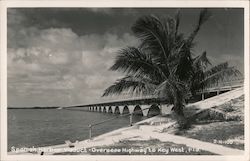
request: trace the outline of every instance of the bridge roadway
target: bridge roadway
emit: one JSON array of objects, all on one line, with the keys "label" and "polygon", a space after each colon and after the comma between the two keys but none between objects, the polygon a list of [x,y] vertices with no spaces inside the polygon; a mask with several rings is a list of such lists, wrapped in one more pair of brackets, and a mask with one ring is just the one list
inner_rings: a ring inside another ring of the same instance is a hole
[{"label": "bridge roadway", "polygon": [[[93,104],[81,105],[72,106],[66,107],[61,107],[64,108],[74,108],[78,109],[79,108],[83,108],[89,111],[100,112],[117,114],[121,114],[121,115],[131,113],[139,115],[148,116],[152,116],[160,114],[165,114],[170,112],[171,108],[172,105],[167,105],[167,102],[158,98],[154,96],[146,96],[144,97],[137,97],[124,99],[113,101],[102,102]],[[234,83],[230,82],[230,85],[227,81],[222,84],[218,84],[218,86],[215,86],[207,88],[201,91],[198,91],[199,97],[197,101],[203,100],[210,97],[238,88],[243,86],[243,80],[237,80],[235,84],[235,81]]]}]

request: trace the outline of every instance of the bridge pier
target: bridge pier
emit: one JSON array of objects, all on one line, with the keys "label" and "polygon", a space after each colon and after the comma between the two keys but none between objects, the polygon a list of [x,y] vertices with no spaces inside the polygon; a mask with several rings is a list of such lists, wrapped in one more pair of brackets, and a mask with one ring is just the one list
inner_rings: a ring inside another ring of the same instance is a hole
[{"label": "bridge pier", "polygon": [[165,105],[161,105],[161,114],[163,115],[170,114],[172,111],[171,110],[173,106],[174,105],[167,105],[163,104]]},{"label": "bridge pier", "polygon": [[116,106],[111,106],[112,113],[113,113],[114,115],[115,111]]},{"label": "bridge pier", "polygon": [[109,110],[109,106],[105,106],[105,110],[107,114]]},{"label": "bridge pier", "polygon": [[[144,116],[148,116],[149,108],[152,106],[150,105],[141,105],[140,107],[142,111],[143,115]],[[148,108],[148,109],[147,110],[147,108]]]},{"label": "bridge pier", "polygon": [[204,98],[205,93],[202,93],[201,96],[203,101],[205,98],[205,96]]},{"label": "bridge pier", "polygon": [[[151,109],[152,110],[153,106],[157,106],[160,110],[160,111],[162,110],[158,105],[154,104],[152,105],[140,105],[132,106],[134,105],[117,106],[91,106],[87,107],[88,111],[99,112],[109,113],[116,114],[121,114],[119,115],[131,113],[138,114],[142,113],[143,116],[148,116]],[[154,110],[156,110],[155,108]]]},{"label": "bridge pier", "polygon": [[136,106],[129,105],[127,106],[130,114],[133,113]]},{"label": "bridge pier", "polygon": [[124,106],[118,106],[119,112],[121,116],[123,114]]}]

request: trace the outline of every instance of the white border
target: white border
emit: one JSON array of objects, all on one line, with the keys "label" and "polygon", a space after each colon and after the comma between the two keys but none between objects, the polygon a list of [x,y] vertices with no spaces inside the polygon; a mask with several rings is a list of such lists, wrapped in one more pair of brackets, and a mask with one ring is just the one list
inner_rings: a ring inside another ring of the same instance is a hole
[{"label": "white border", "polygon": [[[142,0],[104,0],[100,1],[88,0],[83,1],[0,1],[0,11],[1,15],[0,19],[1,29],[0,49],[1,73],[0,81],[1,85],[1,96],[0,100],[1,106],[1,121],[0,119],[1,127],[1,149],[0,160],[27,160],[25,161],[33,160],[77,160],[81,159],[90,160],[117,160],[115,159],[124,160],[174,160],[178,161],[189,160],[201,160],[213,161],[217,160],[222,161],[236,160],[249,161],[249,2],[247,1],[204,1],[200,0],[192,1],[168,1],[158,0],[154,1],[146,0],[148,1]],[[245,9],[244,20],[244,68],[245,82],[244,86],[245,94],[245,154],[241,156],[172,156],[105,156],[39,156],[11,155],[7,155],[7,22],[7,18],[6,11],[8,7],[69,7],[76,7],[74,8],[85,7],[148,7],[152,8],[157,7],[164,7],[168,8],[175,7],[181,8],[220,7],[224,8],[229,7],[239,7]]]}]

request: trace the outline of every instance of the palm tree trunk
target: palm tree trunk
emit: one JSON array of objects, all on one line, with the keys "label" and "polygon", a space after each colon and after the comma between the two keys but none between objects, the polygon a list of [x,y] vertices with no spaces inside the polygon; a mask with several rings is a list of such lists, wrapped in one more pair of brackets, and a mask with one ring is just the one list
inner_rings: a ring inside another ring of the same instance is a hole
[{"label": "palm tree trunk", "polygon": [[175,111],[171,114],[173,114],[174,118],[176,118],[178,124],[180,129],[185,129],[189,127],[188,121],[186,117],[184,115],[183,109],[183,105],[177,105],[179,106],[174,106],[172,110]]}]

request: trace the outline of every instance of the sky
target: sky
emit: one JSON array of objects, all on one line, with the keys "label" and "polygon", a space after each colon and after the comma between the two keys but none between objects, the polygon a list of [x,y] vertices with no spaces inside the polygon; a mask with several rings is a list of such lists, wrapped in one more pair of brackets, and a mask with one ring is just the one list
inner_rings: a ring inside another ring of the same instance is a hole
[{"label": "sky", "polygon": [[[133,34],[130,28],[139,16],[154,14],[160,16],[173,16],[176,12],[176,8],[102,8],[9,8],[7,20],[7,39],[8,43],[7,60],[8,65],[7,69],[8,85],[8,106],[13,107],[54,106],[63,106],[92,103],[102,100],[101,96],[106,88],[114,83],[118,79],[125,75],[124,74],[108,70],[114,61],[117,51],[127,46],[137,46],[140,42]],[[195,40],[196,44],[193,52],[195,56],[205,51],[214,65],[227,61],[233,66],[235,66],[244,74],[244,14],[243,9],[218,8],[216,9],[209,9],[212,15],[208,21],[203,25]],[[192,30],[197,20],[200,9],[185,8],[187,9],[180,9],[181,13],[180,31],[187,36]]]}]

